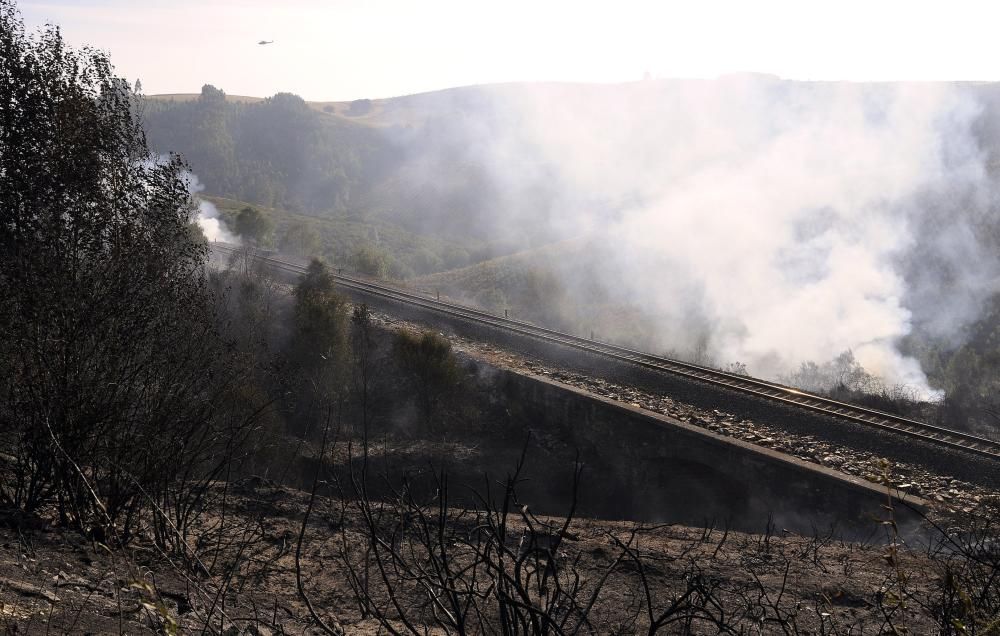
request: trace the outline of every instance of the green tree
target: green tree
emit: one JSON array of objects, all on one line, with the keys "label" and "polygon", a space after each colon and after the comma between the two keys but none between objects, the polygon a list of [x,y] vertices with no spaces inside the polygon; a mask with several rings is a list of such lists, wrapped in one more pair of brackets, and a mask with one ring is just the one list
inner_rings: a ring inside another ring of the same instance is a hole
[{"label": "green tree", "polygon": [[357,250],[354,256],[354,265],[358,272],[377,278],[387,278],[390,269],[389,259],[385,252],[371,245],[367,245]]},{"label": "green tree", "polygon": [[290,345],[290,357],[299,375],[301,395],[306,400],[295,409],[301,419],[311,417],[345,389],[349,360],[348,329],[348,304],[345,298],[336,291],[333,274],[321,260],[314,259],[307,268],[307,272],[294,289],[294,303],[293,328]]},{"label": "green tree", "polygon": [[217,88],[210,84],[205,84],[202,88],[200,98],[204,103],[224,103],[226,98],[223,90]]},{"label": "green tree", "polygon": [[426,430],[432,429],[432,422],[444,398],[457,388],[461,375],[449,341],[433,332],[418,334],[399,329],[393,343],[393,349],[396,359],[404,371],[409,374],[414,387]]},{"label": "green tree", "polygon": [[260,246],[267,246],[271,244],[274,227],[274,223],[268,215],[253,207],[248,206],[239,211],[235,221],[235,231],[241,237],[252,244]]}]

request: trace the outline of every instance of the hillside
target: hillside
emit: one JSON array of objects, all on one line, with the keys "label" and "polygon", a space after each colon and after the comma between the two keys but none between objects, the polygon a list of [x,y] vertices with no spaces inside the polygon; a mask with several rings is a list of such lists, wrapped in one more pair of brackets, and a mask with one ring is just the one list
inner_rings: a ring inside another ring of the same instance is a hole
[{"label": "hillside", "polygon": [[[846,100],[861,102],[862,114],[877,124],[894,91],[947,90],[970,103],[960,113],[976,147],[958,151],[980,153],[988,177],[995,179],[1000,159],[1000,93],[996,84],[942,84],[927,86],[793,82],[752,75],[708,80],[665,80],[605,85],[543,83],[470,86],[399,97],[341,102],[308,102],[287,92],[266,98],[230,95],[208,84],[200,94],[156,95],[144,97],[144,121],[151,145],[157,152],[182,154],[209,194],[321,218],[350,218],[368,224],[389,223],[414,234],[488,246],[474,262],[574,237],[647,207],[671,183],[699,165],[702,146],[711,153],[719,135],[731,135],[737,153],[783,131],[767,125],[755,133],[756,117],[787,108],[786,117],[800,117],[808,104],[817,109]],[[705,113],[696,105],[715,101],[745,102],[752,113]],[[690,130],[715,119],[704,141],[695,140]],[[792,166],[780,162],[774,177],[779,178]]]},{"label": "hillside", "polygon": [[[489,245],[473,239],[458,241],[446,237],[418,234],[385,219],[366,219],[350,215],[319,216],[275,207],[261,206],[244,201],[207,195],[201,197],[213,204],[230,231],[236,227],[236,218],[240,211],[248,207],[260,210],[273,222],[274,228],[267,246],[303,257],[320,257],[339,267],[356,268],[358,255],[362,252],[381,261],[384,271],[366,273],[399,279],[466,266],[489,255]],[[300,242],[303,235],[310,237],[304,246]],[[300,241],[290,238],[291,231]]]},{"label": "hillside", "polygon": [[322,213],[343,212],[354,193],[379,180],[391,149],[367,128],[313,111],[298,97],[286,94],[255,102],[241,98],[228,100],[223,92],[207,85],[198,99],[165,100],[153,99],[144,101],[144,123],[151,146],[160,153],[177,152],[186,159],[203,184],[208,194],[248,201],[265,206],[276,206]]},{"label": "hillside", "polygon": [[704,351],[698,351],[698,325],[688,324],[691,346],[682,350],[670,350],[660,336],[675,323],[674,317],[658,316],[630,298],[627,290],[617,283],[624,274],[616,265],[611,244],[605,237],[583,237],[567,240],[474,264],[466,267],[411,279],[410,284],[423,289],[439,291],[442,295],[501,314],[506,311],[512,317],[574,333],[651,351],[666,352],[676,356],[707,362]]},{"label": "hillside", "polygon": [[148,96],[144,101],[144,123],[152,147],[160,153],[181,153],[204,185],[206,194],[328,218],[347,216],[367,222],[386,221],[421,235],[446,236],[463,242],[480,241],[491,245],[491,256],[551,239],[551,231],[536,223],[530,232],[513,232],[510,223],[535,216],[550,204],[554,195],[546,173],[519,184],[507,183],[494,161],[469,141],[467,125],[484,126],[483,135],[500,124],[491,101],[475,88],[407,98],[342,103],[309,103],[289,93],[263,99],[228,96],[222,91],[206,84],[201,95]]},{"label": "hillside", "polygon": [[[660,350],[662,344],[649,336],[659,331],[654,319],[612,282],[624,274],[616,268],[606,240],[597,238],[569,239],[493,258],[494,246],[472,239],[461,242],[445,237],[415,233],[384,219],[364,219],[348,215],[322,217],[220,197],[202,195],[218,209],[220,217],[230,230],[236,227],[236,216],[248,206],[263,212],[275,224],[267,246],[297,257],[321,257],[331,264],[368,275],[405,281],[408,285],[502,314],[506,310],[509,315],[576,333],[587,334],[650,350]],[[304,231],[315,237],[315,242],[305,250],[291,243],[290,232],[300,236]],[[692,359],[705,353],[684,350],[671,352]],[[371,258],[381,261],[381,269],[372,269]]]}]

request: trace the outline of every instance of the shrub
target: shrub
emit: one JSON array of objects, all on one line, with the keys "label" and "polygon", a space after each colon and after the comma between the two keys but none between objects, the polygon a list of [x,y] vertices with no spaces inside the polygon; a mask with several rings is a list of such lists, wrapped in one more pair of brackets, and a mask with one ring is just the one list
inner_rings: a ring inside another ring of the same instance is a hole
[{"label": "shrub", "polygon": [[432,420],[443,398],[456,388],[460,379],[460,371],[448,340],[433,332],[418,334],[401,329],[396,335],[393,345],[395,357],[401,367],[411,377],[426,429],[430,429]]},{"label": "shrub", "polygon": [[355,254],[353,259],[356,270],[363,274],[377,278],[386,278],[389,273],[389,257],[381,250],[372,246],[366,246],[359,249]]}]

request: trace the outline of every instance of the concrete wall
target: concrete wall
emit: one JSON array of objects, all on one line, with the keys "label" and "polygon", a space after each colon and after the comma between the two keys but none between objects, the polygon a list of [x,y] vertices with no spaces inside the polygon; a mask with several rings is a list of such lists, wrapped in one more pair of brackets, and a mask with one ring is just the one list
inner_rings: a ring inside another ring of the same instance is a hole
[{"label": "concrete wall", "polygon": [[[762,531],[771,516],[776,528],[807,534],[836,524],[843,534],[858,536],[879,531],[878,520],[886,518],[887,490],[867,482],[769,450],[542,378],[504,371],[500,380],[517,418],[523,418],[580,450],[585,464],[589,457],[603,464],[585,472],[580,513],[609,518],[625,518],[656,522],[679,522],[702,525],[707,521],[749,531]],[[903,526],[916,519],[913,514],[897,502],[896,513]],[[911,498],[907,502],[922,508],[925,502]]]}]

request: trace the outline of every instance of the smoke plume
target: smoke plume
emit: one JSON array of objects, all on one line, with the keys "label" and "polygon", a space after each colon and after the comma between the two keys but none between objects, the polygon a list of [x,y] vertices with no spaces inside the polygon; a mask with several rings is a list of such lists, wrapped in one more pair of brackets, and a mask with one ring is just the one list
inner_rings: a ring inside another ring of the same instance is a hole
[{"label": "smoke plume", "polygon": [[[657,347],[690,352],[697,339],[717,363],[743,361],[754,375],[781,378],[808,360],[821,364],[850,351],[866,370],[894,383],[905,383],[927,398],[935,396],[917,360],[901,351],[901,342],[917,326],[931,334],[955,334],[976,317],[983,297],[997,290],[998,259],[977,230],[992,211],[993,190],[973,128],[982,108],[968,92],[949,84],[793,83],[761,76],[733,76],[714,81],[649,82],[609,88],[550,85],[498,92],[500,103],[488,134],[472,129],[469,139],[483,149],[482,164],[496,167],[496,181],[512,191],[542,163],[559,190],[546,214],[557,235],[597,237],[608,246],[604,286],[619,290],[654,317]],[[532,160],[511,162],[519,154]]]},{"label": "smoke plume", "polygon": [[196,221],[204,234],[209,241],[220,241],[235,244],[239,244],[241,239],[228,230],[220,216],[217,208],[209,201],[202,199],[198,199],[198,213],[196,217]]},{"label": "smoke plume", "polygon": [[210,241],[220,241],[233,244],[240,244],[240,239],[227,228],[224,221],[215,205],[199,196],[200,192],[204,191],[204,186],[193,172],[187,171],[184,176],[189,192],[197,203],[198,209],[194,219],[205,236]]}]

